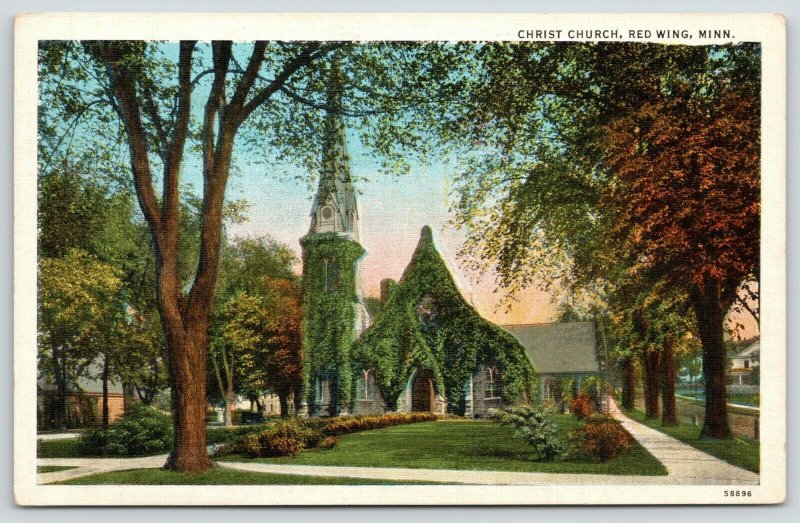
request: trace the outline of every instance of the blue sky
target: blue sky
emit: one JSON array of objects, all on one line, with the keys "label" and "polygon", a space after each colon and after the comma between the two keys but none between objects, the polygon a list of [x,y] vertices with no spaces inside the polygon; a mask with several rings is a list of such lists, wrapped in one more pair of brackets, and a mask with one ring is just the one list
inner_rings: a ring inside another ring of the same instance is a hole
[{"label": "blue sky", "polygon": [[[415,164],[407,175],[378,174],[378,166],[351,133],[348,144],[353,178],[361,181],[357,183],[361,216],[361,240],[368,253],[361,263],[366,295],[378,296],[380,279],[387,278],[399,279],[409,261],[418,241],[421,228],[426,224],[432,228],[436,244],[449,266],[465,297],[473,303],[484,316],[498,323],[521,323],[553,321],[554,306],[549,295],[536,290],[525,291],[509,312],[499,306],[503,293],[494,293],[493,275],[470,275],[460,267],[456,254],[464,239],[464,234],[447,224],[450,217],[448,212],[452,165],[448,163],[431,165]],[[269,235],[300,253],[299,239],[307,233],[310,222],[309,214],[316,185],[309,187],[306,181],[268,176],[264,167],[245,157],[237,160],[236,169],[240,174],[230,181],[228,196],[233,199],[245,198],[250,204],[249,222],[228,227],[233,236],[255,237]]]}]

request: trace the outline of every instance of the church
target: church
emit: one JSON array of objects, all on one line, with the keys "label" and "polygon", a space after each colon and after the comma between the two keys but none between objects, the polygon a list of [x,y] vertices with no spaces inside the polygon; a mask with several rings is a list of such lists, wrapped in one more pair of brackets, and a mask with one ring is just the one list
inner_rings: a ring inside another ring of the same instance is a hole
[{"label": "church", "polygon": [[303,270],[303,379],[299,415],[326,416],[391,412],[426,411],[476,417],[486,416],[488,409],[535,399],[535,371],[523,347],[514,336],[486,320],[464,299],[440,254],[436,250],[431,229],[423,226],[417,247],[399,282],[382,281],[381,311],[372,319],[365,306],[359,266],[366,252],[360,242],[359,225],[360,215],[349,163],[344,122],[333,110],[327,117],[324,139],[322,171],[311,211],[309,232],[301,238]]}]

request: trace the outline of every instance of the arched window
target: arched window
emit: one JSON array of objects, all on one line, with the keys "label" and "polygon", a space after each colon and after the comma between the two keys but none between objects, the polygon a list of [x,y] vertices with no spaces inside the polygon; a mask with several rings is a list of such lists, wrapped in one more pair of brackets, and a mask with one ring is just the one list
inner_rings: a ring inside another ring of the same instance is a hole
[{"label": "arched window", "polygon": [[335,258],[325,258],[323,263],[325,291],[329,293],[334,292],[339,289],[339,268]]},{"label": "arched window", "polygon": [[375,371],[368,369],[366,370],[362,370],[362,374],[359,378],[359,399],[366,401],[376,399],[376,395],[377,385],[375,377]]},{"label": "arched window", "polygon": [[500,370],[495,366],[487,366],[485,370],[485,399],[500,399]]},{"label": "arched window", "polygon": [[316,399],[316,403],[320,404],[324,404],[328,403],[329,395],[328,385],[328,381],[324,379],[317,377],[315,385]]},{"label": "arched window", "polygon": [[549,376],[543,378],[543,400],[555,400],[556,382],[555,377]]}]

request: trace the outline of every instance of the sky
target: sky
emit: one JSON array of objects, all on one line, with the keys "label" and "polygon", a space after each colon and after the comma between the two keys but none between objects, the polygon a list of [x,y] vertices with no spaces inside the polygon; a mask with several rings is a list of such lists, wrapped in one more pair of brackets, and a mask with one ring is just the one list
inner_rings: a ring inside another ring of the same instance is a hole
[{"label": "sky", "polygon": [[[379,296],[380,281],[385,278],[399,280],[415,249],[424,225],[431,227],[436,245],[449,267],[465,298],[472,303],[484,317],[498,324],[536,323],[554,321],[556,305],[549,294],[533,289],[522,292],[508,310],[502,291],[495,292],[493,274],[475,275],[463,270],[456,255],[465,238],[464,233],[448,225],[451,169],[447,164],[413,165],[411,171],[404,175],[379,174],[377,164],[363,149],[354,135],[348,134],[352,176],[356,183],[361,220],[361,242],[367,253],[362,262],[362,275],[366,296]],[[228,226],[229,235],[243,237],[256,237],[268,235],[292,248],[300,255],[299,239],[309,231],[312,200],[317,187],[310,188],[303,180],[283,179],[268,176],[263,167],[242,157],[236,167],[241,175],[231,180],[227,197],[234,199],[244,198],[250,203],[249,222]]]},{"label": "sky", "polygon": [[[448,225],[452,177],[455,173],[455,159],[433,164],[413,164],[409,173],[404,175],[381,174],[377,161],[368,154],[355,133],[349,132],[348,137],[352,178],[356,181],[360,211],[361,242],[367,253],[360,264],[366,296],[379,296],[380,281],[385,278],[399,280],[413,253],[424,225],[431,226],[435,243],[466,299],[486,318],[500,325],[551,322],[555,320],[557,307],[562,297],[557,287],[547,292],[532,288],[521,291],[509,305],[505,291],[496,287],[494,273],[478,274],[470,273],[463,269],[457,254],[465,239],[465,233]],[[285,176],[274,176],[275,163],[254,156],[254,151],[236,154],[226,195],[229,200],[246,200],[250,205],[247,222],[228,225],[228,235],[234,237],[260,237],[269,236],[293,249],[299,258],[301,253],[299,239],[309,231],[311,203],[316,190],[316,181],[310,185],[306,181],[314,178],[314,173],[290,172]],[[199,154],[187,150],[182,171],[182,183],[191,185],[196,193],[202,192],[202,169]],[[208,81],[201,81],[194,90],[192,112],[201,119],[203,106],[209,87]],[[749,337],[758,333],[757,323],[748,315],[741,315],[735,319],[744,325],[743,336]],[[165,57],[177,61],[178,47],[173,41],[158,45]],[[245,50],[237,48],[240,60],[246,60]],[[299,273],[303,269],[299,265],[294,269]]]}]

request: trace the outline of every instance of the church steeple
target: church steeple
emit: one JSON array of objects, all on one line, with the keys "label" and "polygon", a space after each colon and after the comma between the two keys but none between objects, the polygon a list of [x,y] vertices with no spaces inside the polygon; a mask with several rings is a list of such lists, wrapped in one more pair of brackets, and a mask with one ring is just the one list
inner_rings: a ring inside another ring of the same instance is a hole
[{"label": "church steeple", "polygon": [[352,366],[349,355],[354,342],[370,323],[369,315],[363,303],[360,270],[360,261],[366,253],[359,240],[359,214],[351,175],[342,110],[343,79],[335,62],[330,71],[327,102],[328,108],[324,129],[322,165],[318,189],[311,212],[310,230],[300,241],[303,252],[303,383],[301,395],[307,407],[300,410],[315,415],[335,415],[349,412],[355,400],[354,396]]},{"label": "church steeple", "polygon": [[323,142],[323,158],[318,189],[311,212],[311,226],[308,234],[335,232],[348,236],[359,242],[359,212],[351,176],[349,155],[346,140],[346,130],[342,116],[342,94],[343,88],[342,75],[335,63],[332,68],[327,100],[328,112],[326,118]]}]

